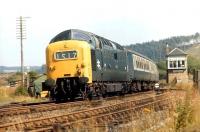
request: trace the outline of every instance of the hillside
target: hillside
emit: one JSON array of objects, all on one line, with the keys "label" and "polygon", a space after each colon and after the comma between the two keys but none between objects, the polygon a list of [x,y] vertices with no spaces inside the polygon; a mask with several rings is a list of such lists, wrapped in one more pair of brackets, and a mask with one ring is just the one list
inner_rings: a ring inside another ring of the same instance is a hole
[{"label": "hillside", "polygon": [[200,44],[197,44],[190,47],[190,48],[185,51],[191,56],[199,60],[200,60]]},{"label": "hillside", "polygon": [[193,71],[193,69],[200,69],[200,44],[196,44],[198,45],[194,45],[191,47],[186,51],[188,54],[188,70],[191,74]]},{"label": "hillside", "polygon": [[166,51],[166,45],[170,46],[169,47],[169,49],[173,49],[173,48],[177,47],[185,51],[187,50],[194,45],[200,43],[200,34],[198,33],[193,34],[195,35],[183,36],[178,36],[172,37],[157,41],[151,40],[153,41],[148,42],[132,44],[128,46],[124,46],[127,48],[131,50],[137,51],[138,52],[150,58],[155,61],[159,61],[165,59]]}]

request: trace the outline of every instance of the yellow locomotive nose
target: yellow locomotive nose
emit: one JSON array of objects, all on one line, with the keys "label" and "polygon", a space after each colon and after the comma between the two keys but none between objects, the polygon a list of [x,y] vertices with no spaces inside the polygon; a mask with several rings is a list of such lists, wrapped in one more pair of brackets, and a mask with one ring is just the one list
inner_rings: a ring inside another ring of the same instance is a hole
[{"label": "yellow locomotive nose", "polygon": [[89,44],[87,42],[75,40],[69,40],[67,41],[63,41],[55,42],[54,44],[50,44],[47,48],[46,52],[47,56],[46,60],[47,62],[48,77],[53,79],[55,80],[59,78],[81,77],[87,77],[89,80],[89,82],[92,82],[92,78],[91,59],[91,53]]}]

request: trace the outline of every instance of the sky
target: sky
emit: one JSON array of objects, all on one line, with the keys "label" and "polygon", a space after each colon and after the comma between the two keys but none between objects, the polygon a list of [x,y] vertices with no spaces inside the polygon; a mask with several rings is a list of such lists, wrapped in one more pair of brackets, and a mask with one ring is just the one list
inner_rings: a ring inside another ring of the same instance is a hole
[{"label": "sky", "polygon": [[45,49],[52,38],[59,33],[68,29],[79,29],[91,32],[116,42],[122,45],[126,45],[167,38],[173,36],[190,35],[200,31],[200,7],[199,9],[200,1],[198,0],[0,0],[0,66],[20,66],[20,41],[16,37],[16,26],[17,24],[16,20],[19,16],[28,17],[25,22],[26,28],[26,40],[23,41],[24,45],[24,66],[40,66],[45,63]]}]

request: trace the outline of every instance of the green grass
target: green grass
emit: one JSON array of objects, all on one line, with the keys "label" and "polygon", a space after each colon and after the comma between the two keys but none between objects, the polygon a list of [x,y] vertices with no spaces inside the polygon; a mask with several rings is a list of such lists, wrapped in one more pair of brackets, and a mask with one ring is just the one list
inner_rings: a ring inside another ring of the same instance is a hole
[{"label": "green grass", "polygon": [[17,88],[13,88],[5,87],[1,86],[0,89],[0,104],[7,104],[13,102],[28,102],[26,103],[31,102],[39,102],[47,100],[48,99],[42,98],[36,98],[28,96],[28,95],[23,93],[23,91],[19,86],[18,90]]}]

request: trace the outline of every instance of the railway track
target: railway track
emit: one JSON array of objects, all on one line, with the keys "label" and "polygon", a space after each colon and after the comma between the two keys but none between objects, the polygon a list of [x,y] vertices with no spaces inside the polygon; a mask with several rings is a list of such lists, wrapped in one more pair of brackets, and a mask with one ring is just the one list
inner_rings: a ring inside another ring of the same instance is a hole
[{"label": "railway track", "polygon": [[[119,96],[114,97],[110,97],[102,100],[89,101],[71,102],[72,103],[68,102],[67,103],[55,104],[58,106],[52,105],[52,103],[51,102],[48,106],[46,103],[44,107],[44,104],[37,105],[35,106],[31,104],[31,112],[29,109],[27,113],[23,113],[23,111],[17,113],[19,113],[18,115],[15,111],[18,109],[16,109],[13,111],[13,115],[10,114],[7,116],[4,115],[3,118],[0,119],[0,124],[10,123],[13,122],[17,122],[23,120],[37,119],[39,117],[48,117],[52,115],[60,115],[68,113],[75,112],[91,108],[97,107],[103,105],[107,105],[115,103],[118,103],[127,100],[134,99],[144,96],[153,96],[154,92],[151,91],[147,92],[139,93],[135,94],[127,95],[123,97],[117,97]],[[33,108],[33,106],[35,107],[37,108]],[[19,109],[18,111],[20,111]]]},{"label": "railway track", "polygon": [[[47,102],[32,103],[20,104],[13,104],[5,106],[0,108],[0,118],[1,116],[0,123],[6,121],[4,120],[2,121],[3,118],[10,116],[25,114],[35,113],[49,111],[65,109],[65,110],[69,108],[76,107],[88,106],[89,105],[93,106],[97,106],[101,104],[102,102],[102,100],[95,100],[93,101],[85,101],[67,102],[63,103]],[[130,94],[123,96],[116,96],[110,97],[103,99],[103,101],[107,101],[108,102],[112,100],[120,100],[127,99],[138,96],[150,95],[154,92],[152,91],[147,91],[149,92],[145,92]]]},{"label": "railway track", "polygon": [[[66,128],[65,129],[69,130],[73,128],[76,128],[77,124],[78,124],[79,127],[83,127],[86,125],[92,125],[87,123],[89,122],[93,122],[97,127],[100,126],[104,126],[107,124],[120,124],[124,123],[124,119],[127,123],[127,121],[136,120],[140,118],[139,112],[140,113],[144,112],[144,109],[148,109],[153,110],[151,109],[158,110],[163,110],[169,106],[170,99],[163,99],[161,100],[155,101],[143,104],[137,105],[133,107],[129,107],[125,109],[114,112],[106,113],[108,114],[103,114],[99,115],[76,121],[67,123],[65,123],[59,126]],[[37,132],[53,130],[55,128],[52,126],[50,126],[46,128],[36,129],[32,131]]]},{"label": "railway track", "polygon": [[[96,106],[92,108],[84,109],[79,111],[71,112],[66,114],[56,115],[52,115],[44,117],[40,117],[16,122],[6,123],[0,124],[0,131],[7,131],[5,130],[12,131],[25,131],[23,130],[29,131],[27,130],[34,131],[45,131],[52,130],[52,124],[59,123],[59,124],[63,124],[64,127],[68,127],[73,125],[74,124],[82,122],[85,123],[89,120],[93,119],[94,117],[97,122],[98,123],[102,121],[108,120],[108,121],[112,118],[116,117],[116,120],[118,117],[122,118],[121,115],[125,115],[129,113],[132,113],[132,111],[139,110],[145,107],[149,106],[149,107],[154,105],[151,104],[162,105],[159,103],[163,103],[162,106],[165,106],[163,102],[167,102],[168,101],[167,97],[168,93],[164,93],[160,95],[152,96],[148,96],[143,93],[142,96],[137,96],[137,99],[132,98],[132,99],[120,101],[113,104],[109,104],[102,106]],[[72,102],[75,103],[77,102]]]}]

